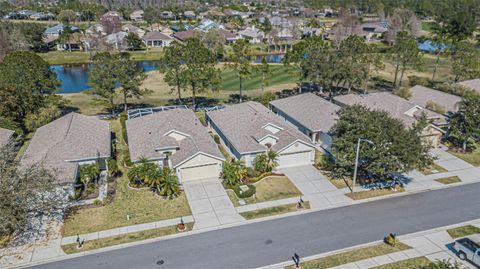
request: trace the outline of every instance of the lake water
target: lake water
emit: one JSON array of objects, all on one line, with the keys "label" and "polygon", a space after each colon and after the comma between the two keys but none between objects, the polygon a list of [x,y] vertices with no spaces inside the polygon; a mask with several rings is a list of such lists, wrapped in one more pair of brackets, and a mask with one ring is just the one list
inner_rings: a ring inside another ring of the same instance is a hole
[{"label": "lake water", "polygon": [[[57,78],[61,83],[60,89],[60,93],[72,93],[81,92],[90,88],[88,84],[88,72],[91,66],[90,64],[70,64],[68,65],[52,65],[51,68],[56,74]],[[254,63],[260,63],[263,57],[267,57],[267,62],[272,63],[281,63],[281,62],[285,54],[270,54],[272,55],[257,56]],[[140,61],[136,63],[145,70],[145,72],[156,70],[158,62],[156,61]]]}]

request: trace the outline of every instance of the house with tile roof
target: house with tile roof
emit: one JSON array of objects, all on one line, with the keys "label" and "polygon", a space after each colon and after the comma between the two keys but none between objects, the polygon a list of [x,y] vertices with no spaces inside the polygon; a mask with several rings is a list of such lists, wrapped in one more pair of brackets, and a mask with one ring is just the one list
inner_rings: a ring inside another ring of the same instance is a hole
[{"label": "house with tile roof", "polygon": [[272,101],[269,105],[272,111],[289,123],[295,126],[300,131],[309,137],[313,143],[320,145],[323,149],[328,150],[331,148],[332,138],[330,135],[330,130],[333,126],[337,118],[337,113],[341,108],[337,105],[328,101],[317,95],[312,93],[305,93]]},{"label": "house with tile roof", "polygon": [[175,170],[179,183],[208,178],[218,178],[222,170],[222,163],[225,159],[219,150],[217,145],[207,130],[196,116],[192,110],[178,108],[163,111],[140,117],[127,120],[126,125],[129,148],[131,159],[134,163],[139,162],[142,158],[146,158],[150,161],[155,162],[162,167],[166,166]]},{"label": "house with tile roof", "polygon": [[244,162],[246,166],[252,166],[256,155],[272,150],[278,153],[278,168],[313,164],[316,150],[309,137],[301,132],[261,104],[257,102],[247,102],[233,105],[217,110],[206,112],[206,120],[210,128],[217,133],[225,146],[235,158]]},{"label": "house with tile roof", "polygon": [[26,150],[20,162],[22,166],[40,165],[54,174],[56,183],[60,185],[72,186],[77,183],[79,174],[79,166],[85,164],[98,163],[101,170],[107,170],[107,159],[111,157],[111,135],[109,123],[92,116],[87,116],[72,112],[37,129]]}]

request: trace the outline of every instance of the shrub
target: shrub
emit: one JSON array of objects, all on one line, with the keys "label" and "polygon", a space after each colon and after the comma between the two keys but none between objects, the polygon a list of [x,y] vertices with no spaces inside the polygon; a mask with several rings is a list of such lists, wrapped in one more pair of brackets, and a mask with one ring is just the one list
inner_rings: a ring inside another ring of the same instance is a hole
[{"label": "shrub", "polygon": [[428,101],[425,107],[430,110],[434,111],[440,114],[445,114],[445,110],[444,107],[432,101]]},{"label": "shrub", "polygon": [[258,177],[258,176],[262,173],[258,171],[251,167],[247,167],[246,170],[247,168],[247,177],[250,178]]},{"label": "shrub", "polygon": [[218,135],[216,134],[215,133],[213,137],[215,142],[215,143],[220,144],[220,139]]},{"label": "shrub", "polygon": [[255,183],[264,178],[272,174],[271,172],[267,172],[263,173],[255,177],[249,178],[249,182],[254,183]]},{"label": "shrub", "polygon": [[411,94],[408,88],[403,87],[399,89],[394,92],[394,94],[398,96],[408,100],[411,96]]},{"label": "shrub", "polygon": [[409,81],[409,85],[412,87],[418,85],[424,86],[426,87],[430,86],[430,80],[428,78],[416,76],[413,75],[408,77]]},{"label": "shrub", "polygon": [[121,112],[123,113],[120,113],[120,121],[122,129],[122,134],[124,142],[128,144],[128,139],[127,135],[126,126],[127,114],[125,112]]},{"label": "shrub", "polygon": [[124,151],[124,160],[123,160],[125,164],[127,167],[131,167],[133,164],[130,158],[130,156],[128,148],[127,147]]},{"label": "shrub", "polygon": [[98,200],[100,199],[95,199],[93,203],[94,205],[99,206],[103,205],[102,201]]},{"label": "shrub", "polygon": [[334,162],[333,158],[329,155],[325,154],[322,154],[316,161],[315,165],[320,169],[328,169],[333,167]]},{"label": "shrub", "polygon": [[240,190],[240,185],[236,185],[233,189],[238,198],[242,199],[244,198],[248,198],[252,196],[256,193],[256,189],[254,185],[246,185],[244,186],[248,186],[249,189],[246,191],[242,192],[241,188]]}]

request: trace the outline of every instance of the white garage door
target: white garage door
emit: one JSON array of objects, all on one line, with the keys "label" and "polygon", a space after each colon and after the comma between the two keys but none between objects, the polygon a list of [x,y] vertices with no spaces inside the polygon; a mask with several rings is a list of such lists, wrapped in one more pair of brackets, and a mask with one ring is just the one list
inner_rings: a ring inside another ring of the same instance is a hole
[{"label": "white garage door", "polygon": [[181,176],[182,182],[208,178],[214,178],[218,177],[220,172],[218,164],[210,164],[208,165],[198,166],[194,167],[190,167],[182,168],[181,171]]},{"label": "white garage door", "polygon": [[280,154],[279,158],[278,159],[278,167],[287,167],[294,166],[307,165],[311,164],[311,161],[312,151],[305,151],[303,152],[299,152],[284,154]]}]

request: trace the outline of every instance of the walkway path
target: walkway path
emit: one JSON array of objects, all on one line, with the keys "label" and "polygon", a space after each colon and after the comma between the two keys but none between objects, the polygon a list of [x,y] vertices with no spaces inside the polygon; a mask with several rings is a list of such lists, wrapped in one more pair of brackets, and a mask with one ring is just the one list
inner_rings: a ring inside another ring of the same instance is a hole
[{"label": "walkway path", "polygon": [[214,178],[212,179],[208,179],[183,183],[183,185],[193,216],[195,220],[194,229],[199,229],[217,226],[224,224],[228,224],[236,222],[244,221],[244,218],[238,214],[228,196],[219,179]]},{"label": "walkway path", "polygon": [[322,209],[334,207],[336,206],[347,205],[353,202],[351,199],[344,195],[345,192],[336,188],[332,183],[314,167],[311,165],[295,167],[281,169],[282,173],[284,173],[304,195],[304,200],[309,201],[312,209]]}]

